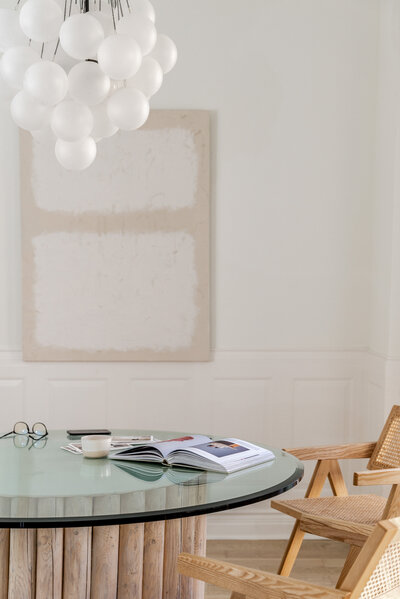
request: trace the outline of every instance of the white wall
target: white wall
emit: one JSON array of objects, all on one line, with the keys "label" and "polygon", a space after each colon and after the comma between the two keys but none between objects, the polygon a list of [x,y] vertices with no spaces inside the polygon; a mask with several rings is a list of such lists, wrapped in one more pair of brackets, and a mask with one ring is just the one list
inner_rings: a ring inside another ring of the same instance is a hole
[{"label": "white wall", "polygon": [[369,247],[369,228],[376,91],[378,2],[368,0],[253,0],[249,3],[226,0],[171,0],[155,2],[165,31],[171,31],[180,49],[180,59],[175,71],[168,77],[154,105],[158,107],[208,108],[214,112],[214,322],[215,346],[219,349],[350,349],[367,346]]},{"label": "white wall", "polygon": [[393,327],[393,319],[399,315],[397,286],[400,275],[396,271],[394,263],[397,259],[398,251],[399,226],[398,199],[400,188],[399,172],[400,146],[399,132],[400,128],[399,96],[400,74],[398,73],[400,57],[400,33],[398,23],[400,12],[398,3],[391,0],[385,0],[382,6],[379,34],[377,115],[376,144],[376,165],[375,170],[372,221],[371,305],[370,332],[369,343],[371,350],[383,356],[400,357],[400,326]]},{"label": "white wall", "polygon": [[[375,428],[359,427],[353,416],[364,396],[366,349],[369,345],[375,154],[378,68],[382,61],[379,45],[379,0],[217,0],[154,0],[160,26],[176,40],[180,54],[179,62],[153,103],[155,108],[201,108],[213,111],[212,190],[212,319],[214,362],[207,364],[24,364],[20,357],[20,275],[17,134],[4,107],[0,109],[0,350],[0,411],[5,428],[18,418],[42,419],[52,427],[96,425],[157,427],[226,432],[281,446],[318,442],[345,442]],[[280,517],[266,516],[263,504],[235,516],[215,516],[210,534],[216,536],[285,535]],[[376,408],[380,394],[371,400]]]},{"label": "white wall", "polygon": [[374,418],[379,419],[382,412],[386,414],[394,403],[400,404],[400,168],[400,5],[394,0],[384,0],[380,6],[379,47],[378,58],[378,82],[376,144],[376,157],[372,213],[371,276],[371,309],[369,343],[370,350],[366,366],[366,400],[369,410],[367,419],[370,423]]}]

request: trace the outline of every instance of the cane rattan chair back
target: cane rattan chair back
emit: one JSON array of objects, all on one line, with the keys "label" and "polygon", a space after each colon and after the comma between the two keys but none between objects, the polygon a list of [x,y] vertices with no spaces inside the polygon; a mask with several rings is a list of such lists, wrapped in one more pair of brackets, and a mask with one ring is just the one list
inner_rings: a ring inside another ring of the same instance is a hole
[{"label": "cane rattan chair back", "polygon": [[367,468],[370,470],[394,468],[400,467],[400,406],[395,405],[393,407],[375,447],[374,451],[369,461]]},{"label": "cane rattan chair back", "polygon": [[388,548],[375,569],[364,588],[359,599],[376,599],[384,596],[397,590],[400,597],[400,543],[392,543]]},{"label": "cane rattan chair back", "polygon": [[400,518],[379,522],[374,530],[341,586],[342,590],[351,590],[351,599],[378,599],[400,597]]},{"label": "cane rattan chair back", "polygon": [[230,599],[269,599],[273,598],[286,599],[395,599],[400,597],[400,518],[378,522],[348,573],[344,576],[343,581],[336,589],[314,585],[310,583],[254,569],[189,554],[181,554],[178,559],[178,569],[180,574],[204,581],[229,590],[233,593]]}]

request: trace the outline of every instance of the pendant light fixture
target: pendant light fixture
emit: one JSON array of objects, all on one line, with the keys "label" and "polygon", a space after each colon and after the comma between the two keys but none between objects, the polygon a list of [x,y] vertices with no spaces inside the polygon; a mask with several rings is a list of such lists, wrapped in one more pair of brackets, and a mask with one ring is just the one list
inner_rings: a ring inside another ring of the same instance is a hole
[{"label": "pendant light fixture", "polygon": [[164,75],[174,67],[177,59],[177,50],[173,41],[166,35],[158,34],[155,25],[155,11],[149,0],[62,0],[62,5],[55,0],[19,0],[16,10],[0,9],[0,50],[3,54],[0,61],[0,93],[11,99],[11,116],[19,127],[34,133],[50,127],[55,136],[55,153],[60,165],[69,170],[85,170],[96,158],[97,142],[113,135],[119,130],[131,131],[140,128],[147,120],[149,113],[149,100],[161,87]]}]

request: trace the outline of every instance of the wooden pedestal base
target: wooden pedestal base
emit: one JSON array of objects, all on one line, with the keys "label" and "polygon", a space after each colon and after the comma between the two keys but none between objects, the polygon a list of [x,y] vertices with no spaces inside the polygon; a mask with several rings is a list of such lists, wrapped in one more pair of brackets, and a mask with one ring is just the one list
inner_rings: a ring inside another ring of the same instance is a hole
[{"label": "wooden pedestal base", "polygon": [[205,556],[206,534],[206,515],[182,519],[115,526],[47,529],[0,529],[0,599],[204,599],[204,583],[179,576],[176,569],[177,556],[182,551]]}]

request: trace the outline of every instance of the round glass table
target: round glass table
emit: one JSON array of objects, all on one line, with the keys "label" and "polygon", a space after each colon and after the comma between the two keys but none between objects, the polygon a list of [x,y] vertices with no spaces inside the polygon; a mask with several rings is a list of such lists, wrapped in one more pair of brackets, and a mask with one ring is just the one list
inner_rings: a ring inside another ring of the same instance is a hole
[{"label": "round glass table", "polygon": [[[180,468],[165,468],[160,465],[103,459],[89,459],[62,450],[61,446],[71,442],[65,432],[51,431],[47,439],[35,444],[31,441],[24,447],[17,447],[13,436],[0,440],[0,597],[71,599],[163,599],[199,599],[204,596],[203,583],[179,577],[175,567],[177,556],[181,551],[202,555],[205,551],[206,535],[206,514],[242,506],[275,496],[288,490],[297,484],[303,475],[303,466],[296,458],[278,449],[270,448],[276,456],[272,461],[228,475]],[[151,431],[159,440],[177,437],[183,433]],[[148,434],[148,431],[113,431],[115,435]]]}]

